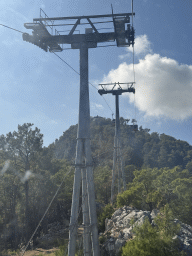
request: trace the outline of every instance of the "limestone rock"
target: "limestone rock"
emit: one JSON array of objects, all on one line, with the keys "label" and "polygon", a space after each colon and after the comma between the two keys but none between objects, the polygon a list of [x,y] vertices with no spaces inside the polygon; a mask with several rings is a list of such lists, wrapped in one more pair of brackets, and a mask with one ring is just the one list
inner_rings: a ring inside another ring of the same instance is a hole
[{"label": "limestone rock", "polygon": [[[109,237],[103,245],[102,250],[106,252],[102,255],[118,255],[119,252],[122,246],[124,246],[126,242],[134,237],[133,229],[135,225],[142,225],[147,217],[151,224],[155,226],[154,219],[158,215],[159,211],[155,209],[152,212],[139,210],[129,206],[125,206],[115,211],[111,218],[112,219],[106,219],[105,224],[105,231],[103,235],[108,234]],[[181,227],[180,231],[177,236],[173,237],[173,239],[177,239],[179,242],[179,249],[184,250],[187,254],[187,256],[192,256],[192,227],[186,224],[180,222],[179,220],[175,219],[173,223],[177,224],[179,223]]]}]

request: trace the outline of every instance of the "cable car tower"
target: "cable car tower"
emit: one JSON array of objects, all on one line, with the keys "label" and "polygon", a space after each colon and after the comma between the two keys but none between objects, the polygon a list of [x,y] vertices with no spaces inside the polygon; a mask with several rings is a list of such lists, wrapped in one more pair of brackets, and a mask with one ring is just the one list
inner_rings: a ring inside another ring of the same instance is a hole
[{"label": "cable car tower", "polygon": [[[80,87],[79,110],[78,126],[76,152],[75,169],[71,213],[68,252],[68,256],[75,256],[76,237],[77,235],[80,188],[82,182],[82,201],[83,223],[84,230],[83,237],[83,244],[84,256],[99,256],[100,254],[98,234],[96,208],[92,166],[90,140],[90,114],[88,68],[88,49],[99,47],[100,44],[114,42],[119,47],[129,46],[134,44],[134,29],[130,23],[130,17],[136,14],[132,13],[112,14],[87,16],[59,17],[50,18],[46,15],[43,17],[33,19],[33,23],[25,23],[24,26],[28,29],[32,29],[32,36],[25,32],[23,35],[23,40],[31,43],[39,47],[45,51],[53,52],[53,53],[62,51],[70,48],[65,48],[62,46],[67,44],[71,46],[71,49],[80,49]],[[113,24],[113,31],[110,30],[104,33],[100,33],[99,25],[102,26],[104,25]],[[86,26],[84,33],[77,34],[76,29],[83,26]],[[63,32],[58,29],[59,27],[65,28]]]},{"label": "cable car tower", "polygon": [[98,93],[102,96],[103,94],[107,94],[109,93],[115,96],[115,104],[116,108],[115,119],[115,132],[114,143],[113,162],[112,175],[111,196],[111,202],[113,205],[114,198],[115,182],[115,178],[117,174],[117,169],[118,171],[118,193],[122,192],[121,191],[121,185],[123,182],[123,187],[124,191],[126,190],[126,186],[124,174],[123,162],[121,148],[120,135],[120,131],[119,110],[119,95],[126,92],[131,92],[135,94],[135,90],[134,86],[135,82],[125,83],[121,83],[117,82],[119,83],[99,84],[99,85],[103,88],[98,90]]}]

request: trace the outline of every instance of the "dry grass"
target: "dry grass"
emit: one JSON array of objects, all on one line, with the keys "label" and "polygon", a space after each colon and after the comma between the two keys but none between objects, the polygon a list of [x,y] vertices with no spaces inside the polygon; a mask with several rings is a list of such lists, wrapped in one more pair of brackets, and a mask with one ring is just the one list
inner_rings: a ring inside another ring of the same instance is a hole
[{"label": "dry grass", "polygon": [[[38,248],[34,250],[29,250],[25,252],[24,256],[42,256],[44,255],[55,256],[55,252],[60,249],[57,248],[47,249]],[[5,256],[21,256],[22,254],[22,252],[18,252],[8,251],[1,254],[0,252],[0,255]]]},{"label": "dry grass", "polygon": [[[34,250],[27,250],[24,255],[25,256],[42,256],[44,255],[55,256],[55,252],[59,250],[59,245],[54,244],[54,245],[51,249],[47,249],[51,247],[51,244],[46,243],[46,247],[44,249],[42,248],[37,248]],[[4,253],[0,252],[0,256],[20,256],[23,254],[20,252],[7,251]],[[81,237],[82,239],[83,232],[83,228],[81,225],[78,229],[77,234],[77,242]],[[67,242],[68,242],[68,232],[65,232],[67,233],[62,235],[62,239]],[[45,247],[42,244],[39,246]],[[61,237],[60,238],[61,240]]]},{"label": "dry grass", "polygon": [[55,252],[59,249],[58,248],[54,248],[46,250],[47,249],[43,249],[39,248],[35,250],[33,250],[25,251],[27,252],[23,255],[26,256],[37,256],[44,255],[55,256]]}]

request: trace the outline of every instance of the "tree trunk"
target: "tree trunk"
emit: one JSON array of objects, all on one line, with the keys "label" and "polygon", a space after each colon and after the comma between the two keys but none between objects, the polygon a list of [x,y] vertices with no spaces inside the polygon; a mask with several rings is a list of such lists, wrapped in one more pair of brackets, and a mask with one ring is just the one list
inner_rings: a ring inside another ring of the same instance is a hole
[{"label": "tree trunk", "polygon": [[[29,183],[27,179],[25,182],[25,198],[26,196],[25,201],[25,239],[27,243],[30,237],[30,222],[29,217],[30,219],[29,212]],[[30,169],[30,165],[28,160],[27,158],[25,168],[25,172],[29,170]]]}]

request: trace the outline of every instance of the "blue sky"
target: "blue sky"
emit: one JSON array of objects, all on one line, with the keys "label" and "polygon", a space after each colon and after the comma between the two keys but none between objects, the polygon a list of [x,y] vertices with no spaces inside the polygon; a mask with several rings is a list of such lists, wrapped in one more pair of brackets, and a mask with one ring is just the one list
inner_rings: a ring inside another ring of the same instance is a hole
[{"label": "blue sky", "polygon": [[[134,10],[135,14],[134,25],[136,32],[135,55],[135,67],[136,87],[135,102],[136,112],[135,116],[133,95],[123,95],[120,99],[120,115],[128,119],[136,118],[139,126],[150,129],[159,133],[164,133],[192,143],[191,129],[192,125],[192,49],[191,45],[192,39],[192,0],[183,1],[147,0],[134,1]],[[78,118],[79,76],[52,53],[47,53],[37,47],[22,40],[22,34],[4,27],[0,26],[1,45],[0,50],[0,64],[1,68],[0,77],[0,119],[1,125],[0,134],[4,134],[17,129],[17,125],[29,122],[38,127],[44,135],[44,145],[47,146],[60,136],[72,125],[77,123]],[[115,13],[131,12],[131,1],[119,1],[83,0],[79,1],[65,0],[33,0],[0,0],[0,23],[31,34],[31,31],[24,28],[24,23],[30,22],[39,17],[40,7],[44,10],[49,17],[107,14],[111,14],[111,2]],[[107,48],[89,49],[89,81],[96,86],[102,82],[133,82],[132,48],[107,47]],[[111,118],[111,111],[103,99],[94,88],[90,86],[90,96],[91,116],[97,115]],[[57,54],[79,72],[79,50],[69,50]],[[109,94],[106,99],[114,112],[115,106],[115,98]]]}]

